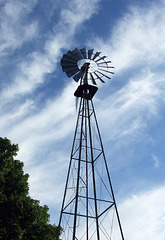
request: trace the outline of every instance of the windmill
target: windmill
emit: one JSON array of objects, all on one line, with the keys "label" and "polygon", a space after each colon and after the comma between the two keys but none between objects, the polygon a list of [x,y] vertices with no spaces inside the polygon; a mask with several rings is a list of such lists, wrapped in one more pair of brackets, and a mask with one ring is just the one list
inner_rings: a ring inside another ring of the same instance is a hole
[{"label": "windmill", "polygon": [[76,125],[71,153],[69,166],[61,209],[58,230],[62,229],[61,240],[102,240],[106,239],[113,240],[124,240],[123,233],[117,207],[112,186],[104,150],[100,132],[92,99],[97,91],[98,90],[97,81],[104,83],[104,79],[111,79],[109,75],[113,73],[113,66],[111,66],[111,61],[106,61],[106,56],[101,56],[101,52],[94,53],[94,50],[79,49],[75,48],[73,51],[69,51],[63,55],[61,62],[62,70],[66,73],[69,78],[71,77],[80,84],[74,94],[80,100]]}]

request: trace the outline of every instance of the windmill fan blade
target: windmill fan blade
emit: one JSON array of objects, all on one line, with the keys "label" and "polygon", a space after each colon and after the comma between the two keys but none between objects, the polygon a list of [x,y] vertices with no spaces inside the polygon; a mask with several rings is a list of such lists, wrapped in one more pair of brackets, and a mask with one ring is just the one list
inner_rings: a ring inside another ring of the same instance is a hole
[{"label": "windmill fan blade", "polygon": [[77,70],[78,69],[74,69],[76,70],[66,71],[66,73],[69,78],[76,74],[76,73],[80,71],[79,69]]},{"label": "windmill fan blade", "polygon": [[72,66],[63,66],[63,71],[65,72],[69,72],[76,71],[76,72],[81,70],[76,66],[70,67]]},{"label": "windmill fan blade", "polygon": [[72,68],[73,67],[77,67],[77,64],[76,64],[72,62],[63,62],[62,60],[61,65],[62,69],[67,66]]},{"label": "windmill fan blade", "polygon": [[73,67],[77,67],[77,64],[73,63],[75,62],[62,61],[61,67],[62,66],[63,67],[64,66]]},{"label": "windmill fan blade", "polygon": [[77,58],[72,52],[72,51],[69,50],[66,55],[72,59],[75,60],[76,63],[78,59]]},{"label": "windmill fan blade", "polygon": [[101,61],[99,60],[103,60],[107,57],[105,56],[102,57],[95,61],[96,62]]},{"label": "windmill fan blade", "polygon": [[99,68],[107,68],[105,69],[111,68],[115,68],[113,66],[109,66],[105,65],[107,66],[100,65],[102,66],[98,65]]},{"label": "windmill fan blade", "polygon": [[80,70],[73,78],[77,83],[82,76],[83,74],[84,73]]},{"label": "windmill fan blade", "polygon": [[93,60],[100,55],[101,52],[96,52],[92,59]]},{"label": "windmill fan blade", "polygon": [[95,80],[91,72],[90,75],[90,76],[93,84],[96,85],[97,85]]},{"label": "windmill fan blade", "polygon": [[105,83],[99,75],[95,72],[94,73],[99,80],[103,83]]},{"label": "windmill fan blade", "polygon": [[110,77],[97,70],[97,72],[101,74],[103,76],[109,79],[112,79]]},{"label": "windmill fan blade", "polygon": [[62,68],[64,66],[68,66],[66,65],[71,66],[75,66],[76,68],[77,64],[76,61],[68,60],[66,60],[62,58],[61,63]]},{"label": "windmill fan blade", "polygon": [[99,68],[99,70],[109,73],[113,74],[115,73],[101,68]]},{"label": "windmill fan blade", "polygon": [[95,49],[90,49],[92,50],[88,50],[88,59],[91,59],[91,57],[93,53],[93,50]]},{"label": "windmill fan blade", "polygon": [[100,63],[98,63],[98,65],[103,64],[107,64],[112,62],[110,61],[104,61]]},{"label": "windmill fan blade", "polygon": [[83,59],[83,57],[80,52],[76,47],[72,52],[73,55],[79,60]]},{"label": "windmill fan blade", "polygon": [[76,65],[77,60],[75,59],[72,58],[74,57],[69,56],[65,54],[64,53],[62,60],[61,58],[61,62],[64,61],[74,62]]},{"label": "windmill fan blade", "polygon": [[80,51],[84,58],[85,60],[87,58],[86,53],[86,49],[85,46],[82,50],[81,48]]},{"label": "windmill fan blade", "polygon": [[[111,66],[99,66],[99,69],[103,71],[103,70],[106,71],[105,69],[113,69],[115,68]],[[107,70],[107,71],[108,71],[109,70]]]}]

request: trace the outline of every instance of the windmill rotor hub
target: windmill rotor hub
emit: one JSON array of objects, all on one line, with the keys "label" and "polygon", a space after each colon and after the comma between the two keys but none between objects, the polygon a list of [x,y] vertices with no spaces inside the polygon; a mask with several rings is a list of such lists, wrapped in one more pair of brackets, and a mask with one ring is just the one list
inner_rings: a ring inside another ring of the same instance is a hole
[{"label": "windmill rotor hub", "polygon": [[86,63],[84,63],[80,69],[84,72],[88,72],[88,71],[90,68],[90,63],[88,62]]},{"label": "windmill rotor hub", "polygon": [[77,63],[79,69],[83,71],[84,71],[87,66],[88,73],[93,73],[98,70],[98,66],[97,63],[96,63],[92,60],[86,59],[82,59],[84,60],[79,60]]}]

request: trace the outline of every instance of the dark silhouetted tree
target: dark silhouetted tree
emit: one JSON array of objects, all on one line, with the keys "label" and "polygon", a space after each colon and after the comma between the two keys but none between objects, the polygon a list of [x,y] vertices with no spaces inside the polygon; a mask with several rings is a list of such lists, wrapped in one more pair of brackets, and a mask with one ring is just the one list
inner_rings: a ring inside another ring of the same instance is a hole
[{"label": "dark silhouetted tree", "polygon": [[48,213],[48,208],[46,205],[42,206],[39,205],[39,201],[32,199],[29,195],[28,179],[29,175],[23,173],[23,163],[18,160],[14,160],[14,158],[17,154],[18,150],[18,145],[14,144],[11,144],[10,140],[6,138],[0,138],[0,239],[7,240],[54,240],[57,236],[57,226],[49,224],[49,220],[50,216]]}]

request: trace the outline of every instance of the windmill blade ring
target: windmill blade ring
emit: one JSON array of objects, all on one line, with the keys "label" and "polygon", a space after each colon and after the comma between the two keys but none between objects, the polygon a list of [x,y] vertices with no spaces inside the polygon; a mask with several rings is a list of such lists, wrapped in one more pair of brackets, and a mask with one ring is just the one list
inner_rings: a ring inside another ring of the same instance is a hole
[{"label": "windmill blade ring", "polygon": [[61,60],[61,65],[62,69],[70,79],[71,76],[78,83],[80,79],[80,84],[88,84],[90,83],[94,85],[97,85],[97,80],[98,80],[104,83],[104,79],[111,79],[108,75],[115,73],[111,71],[109,71],[109,68],[113,68],[115,67],[111,66],[111,61],[106,61],[106,56],[101,56],[101,52],[95,52],[94,54],[94,49],[90,49],[88,50],[87,51],[85,47],[81,49],[75,48],[74,50],[70,51],[70,50],[65,54],[63,56]]}]

